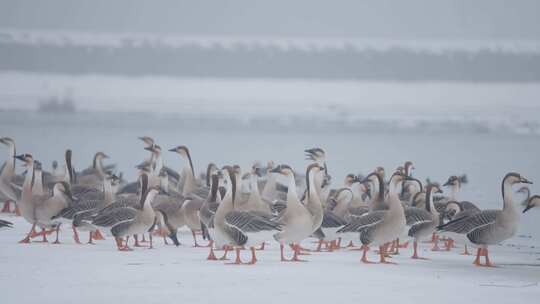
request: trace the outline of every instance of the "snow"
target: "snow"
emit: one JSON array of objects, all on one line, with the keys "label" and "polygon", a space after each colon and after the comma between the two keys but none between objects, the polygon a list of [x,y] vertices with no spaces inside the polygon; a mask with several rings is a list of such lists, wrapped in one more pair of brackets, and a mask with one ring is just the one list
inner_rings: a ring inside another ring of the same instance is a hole
[{"label": "snow", "polygon": [[[279,246],[272,242],[264,252],[258,252],[259,262],[254,266],[235,266],[206,261],[207,248],[191,248],[192,240],[188,231],[183,231],[180,239],[184,244],[179,247],[165,246],[160,238],[155,239],[155,249],[137,248],[132,252],[117,252],[111,238],[93,245],[77,245],[71,239],[71,230],[64,228],[61,233],[62,245],[37,243],[18,244],[30,226],[21,218],[1,214],[0,218],[15,222],[15,229],[0,231],[0,282],[3,303],[95,303],[104,300],[108,303],[161,303],[175,301],[187,303],[290,303],[296,301],[315,303],[383,302],[418,303],[433,301],[437,303],[459,303],[465,300],[472,303],[507,303],[512,300],[521,303],[535,302],[540,294],[539,247],[515,244],[528,242],[525,238],[514,238],[502,246],[494,246],[490,252],[498,268],[478,268],[471,265],[473,257],[459,255],[461,248],[448,252],[430,252],[427,244],[421,244],[422,255],[432,259],[427,261],[410,260],[411,248],[402,250],[400,255],[393,258],[400,265],[364,265],[359,262],[360,252],[347,250],[332,253],[324,252],[305,256],[306,263],[283,263],[279,261]],[[309,240],[304,242],[305,247],[315,247]],[[248,252],[244,252],[243,260],[248,261]],[[369,258],[376,259],[374,252]]]}]

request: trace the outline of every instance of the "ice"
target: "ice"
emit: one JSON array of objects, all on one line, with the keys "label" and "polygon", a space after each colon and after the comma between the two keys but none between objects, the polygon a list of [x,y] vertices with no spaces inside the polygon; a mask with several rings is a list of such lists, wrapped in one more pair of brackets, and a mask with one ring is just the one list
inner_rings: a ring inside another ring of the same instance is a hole
[{"label": "ice", "polygon": [[[16,244],[30,227],[23,219],[0,215],[15,222],[15,229],[0,231],[0,283],[3,303],[62,303],[75,301],[82,304],[103,301],[110,303],[160,303],[174,301],[197,303],[233,302],[238,303],[287,303],[299,301],[304,303],[353,302],[381,302],[418,303],[434,301],[438,303],[458,303],[465,300],[477,303],[507,303],[513,299],[534,303],[540,293],[538,268],[540,255],[538,247],[493,246],[490,252],[493,260],[499,267],[494,269],[478,268],[472,265],[473,256],[459,256],[460,248],[447,252],[430,252],[428,244],[421,244],[422,255],[429,257],[429,261],[410,260],[411,249],[403,249],[400,255],[393,258],[399,265],[364,265],[359,262],[360,255],[358,251],[341,250],[334,253],[326,252],[303,256],[309,262],[293,264],[279,262],[279,246],[272,242],[264,252],[258,252],[259,262],[254,266],[233,266],[204,260],[208,252],[206,248],[192,248],[192,240],[189,232],[183,231],[180,247],[165,246],[160,238],[154,238],[156,249],[137,248],[132,252],[117,252],[111,238],[93,245],[77,245],[72,242],[70,229],[64,228],[61,235],[63,244],[59,245],[37,243]],[[304,242],[305,247],[316,247],[309,240]],[[243,260],[248,260],[248,252],[244,252]],[[371,253],[370,258],[376,260],[376,255]]]}]

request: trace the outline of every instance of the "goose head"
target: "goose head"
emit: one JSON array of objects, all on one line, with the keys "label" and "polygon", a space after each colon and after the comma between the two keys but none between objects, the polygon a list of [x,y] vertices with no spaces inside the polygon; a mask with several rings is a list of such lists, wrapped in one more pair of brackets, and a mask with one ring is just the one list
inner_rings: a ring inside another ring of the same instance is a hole
[{"label": "goose head", "polygon": [[534,195],[529,199],[525,208],[523,211],[523,213],[524,213],[531,209],[535,207],[539,207],[540,205],[540,196],[538,195]]},{"label": "goose head", "polygon": [[263,169],[261,163],[257,161],[252,165],[251,169],[251,173],[258,177],[262,177],[263,173]]},{"label": "goose head", "polygon": [[152,144],[152,145],[145,147],[144,149],[151,152],[156,155],[160,155],[161,153],[161,148],[160,146],[156,144]]},{"label": "goose head", "polygon": [[291,177],[294,178],[294,173],[293,169],[289,166],[285,164],[282,164],[277,166],[271,170],[272,173],[276,173],[287,177]]},{"label": "goose head", "polygon": [[183,158],[187,160],[188,160],[193,176],[195,176],[194,171],[193,165],[189,150],[186,145],[181,145],[167,150],[171,152],[177,153]]},{"label": "goose head", "polygon": [[0,139],[0,143],[1,143],[9,147],[15,146],[15,142],[12,138],[6,137],[1,137]]},{"label": "goose head", "polygon": [[234,206],[236,196],[237,186],[235,169],[231,166],[224,166],[221,171],[223,174],[223,178],[225,182],[226,180],[228,187],[227,192],[230,191],[232,199],[232,203]]},{"label": "goose head", "polygon": [[152,138],[148,136],[142,136],[137,138],[142,141],[148,146],[152,146],[154,143],[154,142],[153,138]]},{"label": "goose head", "polygon": [[325,152],[322,148],[317,147],[313,148],[304,150],[305,154],[307,160],[309,160],[317,162],[324,162],[326,157]]},{"label": "goose head", "polygon": [[359,181],[357,176],[353,174],[349,174],[345,177],[344,184],[345,186],[350,187],[354,184],[354,183]]},{"label": "goose head", "polygon": [[22,154],[14,156],[17,160],[19,160],[23,162],[23,166],[28,168],[34,166],[33,158],[31,154]]},{"label": "goose head", "polygon": [[518,173],[512,172],[506,175],[503,180],[503,184],[509,185],[513,185],[522,183],[527,184],[531,184],[533,183],[526,178]]},{"label": "goose head", "polygon": [[403,167],[404,169],[404,174],[407,176],[412,176],[412,172],[415,168],[413,162],[411,161],[406,161]]}]

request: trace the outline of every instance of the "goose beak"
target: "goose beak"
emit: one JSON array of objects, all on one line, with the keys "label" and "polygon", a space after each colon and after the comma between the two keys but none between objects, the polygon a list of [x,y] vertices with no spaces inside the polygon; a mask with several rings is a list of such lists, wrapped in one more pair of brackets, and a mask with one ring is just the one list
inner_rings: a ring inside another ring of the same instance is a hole
[{"label": "goose beak", "polygon": [[534,205],[527,205],[525,209],[524,208],[523,213],[525,213],[529,210],[533,208]]},{"label": "goose beak", "polygon": [[22,161],[25,161],[24,155],[18,155],[14,156],[14,158]]},{"label": "goose beak", "polygon": [[281,173],[280,167],[279,166],[274,168],[269,172],[274,173]]},{"label": "goose beak", "polygon": [[177,148],[172,148],[167,151],[171,152],[177,152]]},{"label": "goose beak", "polygon": [[439,189],[434,193],[442,193],[444,192],[440,189]]},{"label": "goose beak", "polygon": [[448,181],[444,183],[443,186],[446,186],[444,187],[451,185],[450,182],[451,181]]},{"label": "goose beak", "polygon": [[522,176],[520,182],[522,183],[529,184],[533,184],[532,181],[530,181],[526,178]]}]

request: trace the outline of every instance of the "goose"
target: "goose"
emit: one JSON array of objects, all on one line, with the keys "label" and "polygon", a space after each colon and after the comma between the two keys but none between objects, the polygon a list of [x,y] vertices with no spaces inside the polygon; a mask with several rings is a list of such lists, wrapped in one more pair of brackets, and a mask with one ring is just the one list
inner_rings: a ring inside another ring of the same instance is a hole
[{"label": "goose", "polygon": [[[167,171],[168,176],[169,174],[169,179],[173,179],[169,181],[176,183],[177,183],[180,177],[177,172],[170,168],[164,165],[163,164],[163,168]],[[154,139],[148,136],[140,136],[142,137],[138,137],[138,139],[144,142],[146,146],[145,145],[145,150],[151,151],[151,148],[155,143]],[[153,152],[148,158],[144,159],[143,163],[149,163],[153,164],[154,162],[155,156]]]},{"label": "goose", "polygon": [[16,154],[15,141],[8,137],[0,137],[0,143],[8,147],[8,156],[6,161],[0,170],[0,199],[5,203],[1,212],[10,212],[10,204],[16,202],[18,198],[17,191],[12,184],[13,177],[15,176],[15,158]]},{"label": "goose", "polygon": [[331,179],[330,175],[328,174],[328,170],[326,162],[326,152],[321,148],[318,147],[304,150],[305,154],[307,160],[311,160],[318,163],[325,170],[320,174],[315,177],[315,184],[318,185],[317,190],[319,197],[322,202],[326,202],[329,196],[330,187]]},{"label": "goose", "polygon": [[[123,242],[123,238],[148,232],[156,223],[156,215],[151,205],[154,198],[159,192],[160,186],[153,186],[145,192],[141,194],[139,205],[135,208],[131,207],[118,207],[102,214],[93,219],[92,224],[97,226],[109,228],[111,233],[115,238],[118,250],[121,251],[129,251],[132,249],[128,247],[127,240],[124,246]],[[142,179],[143,185],[148,183],[148,176],[143,174]]]},{"label": "goose", "polygon": [[19,208],[21,215],[26,221],[32,225],[31,229],[27,235],[23,240],[19,241],[19,243],[30,243],[30,239],[35,233],[36,220],[34,212],[34,198],[32,194],[32,179],[34,167],[33,155],[29,154],[22,154],[20,155],[16,155],[15,158],[23,162],[23,165],[26,169],[26,173],[23,184],[20,198],[17,201],[17,205]]},{"label": "goose", "polygon": [[181,190],[181,194],[186,198],[182,205],[182,212],[183,212],[186,225],[191,229],[194,242],[194,247],[202,247],[197,243],[196,231],[200,231],[201,226],[198,212],[204,201],[203,197],[208,196],[208,190],[206,186],[204,188],[199,186],[195,177],[194,169],[192,159],[189,150],[186,146],[178,146],[168,151],[177,153],[188,161],[188,166],[183,168],[179,185]]},{"label": "goose", "polygon": [[[311,235],[313,232],[313,217],[309,210],[302,203],[299,199],[297,193],[294,172],[290,166],[283,164],[273,169],[272,172],[283,175],[288,181],[288,189],[287,194],[286,207],[279,215],[277,221],[283,225],[283,229],[274,235],[274,239],[280,244],[281,262],[292,261],[296,262],[301,261],[298,257],[300,250],[300,242]],[[285,259],[284,254],[284,244],[292,244],[294,252],[292,259],[290,260]]]},{"label": "goose", "polygon": [[323,171],[325,167],[321,167],[318,163],[313,163],[308,166],[306,170],[306,183],[307,187],[304,202],[303,200],[304,205],[311,215],[312,219],[312,233],[315,233],[319,241],[319,248],[323,241],[333,241],[337,239],[334,229],[335,227],[335,217],[331,212],[327,212],[326,216],[327,216],[324,227],[320,227],[323,223],[325,215],[320,197],[319,198],[318,188],[315,181],[317,174]]},{"label": "goose", "polygon": [[256,211],[261,213],[261,215],[270,217],[272,215],[271,206],[270,204],[266,202],[261,198],[261,194],[258,187],[258,179],[261,175],[261,168],[260,163],[256,162],[251,166],[251,171],[245,174],[242,179],[243,182],[248,182],[245,184],[247,187],[249,192],[248,193],[247,198],[243,204],[238,203],[238,207],[236,209],[240,211],[246,210],[247,211]]},{"label": "goose", "polygon": [[34,199],[35,204],[34,209],[34,214],[37,226],[42,228],[43,241],[47,242],[45,229],[54,229],[56,232],[56,239],[52,244],[60,244],[59,239],[59,233],[61,221],[57,220],[57,216],[73,201],[76,200],[71,193],[69,183],[61,181],[55,184],[52,191],[53,195],[49,197],[48,193],[44,195],[34,195],[34,198],[38,198],[38,200]]},{"label": "goose", "polygon": [[[367,260],[367,252],[369,249],[368,245],[379,245],[380,263],[392,263],[385,260],[386,248],[389,243],[398,238],[405,228],[406,220],[403,207],[399,199],[397,189],[407,177],[399,173],[394,173],[390,180],[388,198],[387,202],[388,206],[388,210],[377,210],[371,211],[363,216],[341,228],[337,233],[356,232],[360,234],[360,240],[363,245],[363,254],[361,260],[364,263],[372,263]],[[367,177],[375,176],[377,180],[381,181],[382,177],[379,172],[374,172]],[[379,193],[379,198],[384,191],[384,183],[383,187],[378,189]]]},{"label": "goose", "polygon": [[535,207],[540,207],[540,197],[539,195],[535,195],[531,197],[530,197],[524,210],[523,209],[523,213],[525,213],[529,210]]},{"label": "goose", "polygon": [[78,179],[77,183],[81,185],[92,186],[97,188],[101,188],[101,183],[105,177],[107,169],[103,163],[103,159],[107,159],[110,157],[102,152],[95,153],[91,167],[84,170],[79,173]]},{"label": "goose", "polygon": [[13,223],[10,222],[5,220],[0,219],[0,230],[9,229],[9,228],[13,228]]},{"label": "goose", "polygon": [[245,246],[249,248],[251,252],[251,261],[246,264],[254,265],[257,261],[255,250],[255,246],[271,239],[275,233],[281,231],[282,224],[270,220],[253,212],[235,210],[235,203],[237,182],[235,170],[229,166],[225,166],[223,169],[225,177],[228,178],[227,191],[223,200],[219,205],[214,216],[214,223],[216,235],[226,241],[229,246],[235,248],[236,254],[236,258],[234,262],[228,264],[242,264],[240,257],[240,249]]},{"label": "goose", "polygon": [[440,217],[433,204],[433,193],[442,193],[442,190],[436,184],[429,184],[426,188],[426,200],[425,209],[423,209],[412,207],[405,208],[406,223],[409,227],[407,235],[414,239],[413,248],[414,252],[411,258],[416,259],[427,259],[418,256],[418,241],[428,236],[432,235],[435,229],[440,223]]},{"label": "goose", "polygon": [[[442,217],[440,218],[442,219],[441,223],[442,225],[443,221],[448,219],[449,221],[456,220],[460,218],[467,217],[472,215],[481,211],[481,210],[471,203],[469,205],[467,201],[462,202],[454,201],[450,201],[446,203],[446,207]],[[447,244],[447,252],[452,247],[454,242],[457,241],[464,245],[464,250],[460,255],[470,255],[468,248],[469,245],[473,245],[467,238],[466,236],[462,234],[445,231],[441,231],[440,234],[449,238],[451,244]]]},{"label": "goose", "polygon": [[[225,244],[224,240],[216,239],[214,220],[215,213],[218,208],[221,201],[221,197],[218,191],[219,187],[219,183],[223,176],[220,170],[211,175],[210,180],[211,190],[209,195],[201,207],[199,214],[201,220],[201,224],[203,228],[203,232],[207,233],[210,241],[209,248],[210,251],[207,260],[218,260],[215,255],[214,248],[223,248]],[[225,259],[225,254],[222,259]]]},{"label": "goose", "polygon": [[456,197],[459,192],[461,189],[462,185],[468,183],[468,180],[466,175],[456,176],[457,175],[453,175],[448,178],[448,180],[442,185],[450,188],[449,194],[448,201],[456,201],[457,199]]},{"label": "goose", "polygon": [[119,182],[119,178],[115,174],[105,176],[103,183],[103,190],[96,195],[88,196],[84,196],[79,199],[79,203],[70,205],[61,212],[61,216],[65,218],[71,218],[73,227],[77,229],[89,232],[89,237],[88,244],[93,244],[94,239],[98,240],[103,238],[97,227],[91,224],[92,217],[99,213],[100,210],[112,204],[115,198],[115,193],[113,190],[114,185]]},{"label": "goose", "polygon": [[[517,173],[512,172],[507,174],[503,179],[502,184],[503,210],[484,210],[471,215],[459,218],[437,227],[438,230],[466,234],[467,238],[478,247],[476,258],[474,262],[476,266],[494,267],[489,258],[488,246],[497,244],[514,236],[517,230],[519,222],[519,215],[516,211],[512,199],[512,186],[520,183],[533,184],[529,180]],[[480,259],[482,255],[485,257],[485,264],[481,264]]]},{"label": "goose", "polygon": [[153,206],[156,211],[160,211],[164,216],[168,230],[168,236],[176,246],[180,245],[177,235],[177,230],[185,225],[185,217],[182,208],[185,198],[173,188],[169,186],[169,177],[166,170],[163,169],[160,175],[161,179],[161,191],[154,200]]}]

